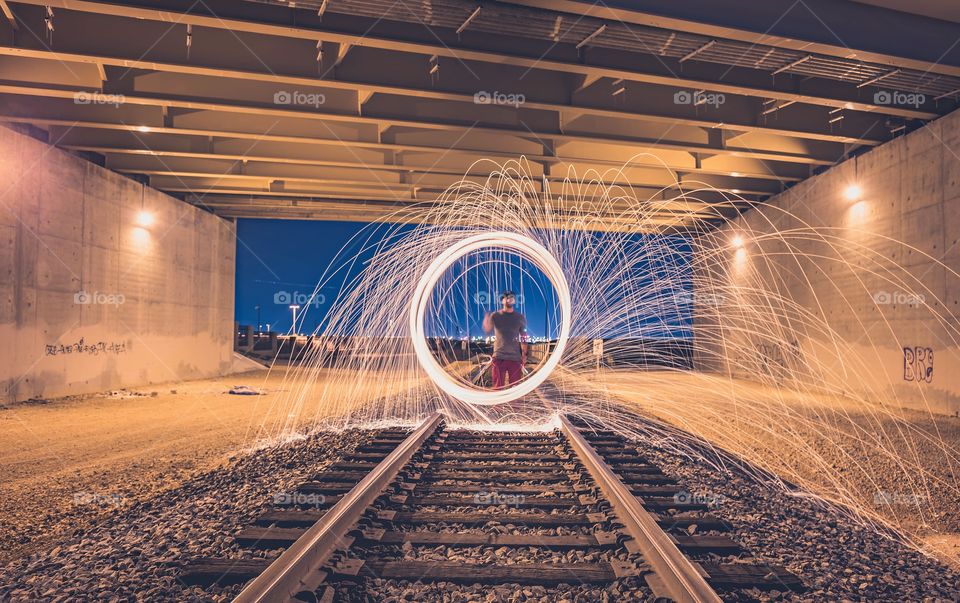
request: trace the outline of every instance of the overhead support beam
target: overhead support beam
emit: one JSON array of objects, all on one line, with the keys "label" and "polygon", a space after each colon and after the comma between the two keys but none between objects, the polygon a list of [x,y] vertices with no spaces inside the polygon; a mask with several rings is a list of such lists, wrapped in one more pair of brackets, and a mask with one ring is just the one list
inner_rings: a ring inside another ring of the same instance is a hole
[{"label": "overhead support beam", "polygon": [[676,38],[676,32],[671,32],[664,43],[660,48],[658,52],[659,55],[665,55],[673,43]]},{"label": "overhead support beam", "polygon": [[8,0],[0,0],[0,9],[10,24],[12,29],[16,31],[19,30],[19,27],[16,19],[7,1]]},{"label": "overhead support beam", "polygon": [[803,57],[779,68],[771,72],[771,75],[777,75],[781,73],[786,72],[808,61],[813,58],[812,55],[807,55]]},{"label": "overhead support beam", "polygon": [[763,104],[767,107],[760,113],[764,116],[770,115],[780,110],[795,104],[795,101],[778,102],[774,99]]},{"label": "overhead support beam", "polygon": [[[633,24],[700,35],[705,37],[735,40],[759,46],[769,46],[841,58],[847,58],[944,75],[960,76],[960,47],[952,43],[956,38],[955,24],[926,17],[854,2],[837,2],[833,0],[768,0],[752,4],[750,10],[743,10],[742,0],[705,0],[697,2],[694,10],[686,3],[672,3],[659,0],[613,0],[606,2],[578,0],[502,0],[509,4],[565,13],[580,18],[589,17],[627,24]],[[896,52],[891,52],[891,31],[895,31]],[[802,12],[802,19],[788,18],[795,12]]]},{"label": "overhead support beam", "polygon": [[951,96],[955,98],[960,94],[960,89],[956,89],[949,92],[935,97],[934,100],[940,100],[944,98],[951,97]]},{"label": "overhead support beam", "polygon": [[801,83],[776,87],[736,81],[732,73],[725,72],[723,77],[702,73],[697,77],[675,73],[660,62],[651,63],[645,68],[626,68],[610,64],[599,64],[551,59],[541,56],[528,56],[505,53],[501,51],[459,47],[435,39],[419,41],[375,36],[368,31],[346,33],[340,30],[325,29],[319,22],[313,29],[236,17],[247,14],[237,10],[236,0],[206,0],[203,7],[219,16],[214,17],[190,12],[195,3],[176,2],[179,8],[164,3],[163,9],[116,4],[94,0],[18,0],[22,3],[40,6],[50,5],[67,9],[128,18],[134,20],[146,20],[167,23],[172,22],[285,38],[353,44],[386,50],[452,58],[462,61],[477,61],[523,68],[581,74],[598,73],[606,77],[691,89],[705,89],[720,93],[772,98],[917,119],[932,119],[940,115],[922,108],[902,107],[865,102],[857,96],[855,86],[849,85],[851,92],[845,91],[840,83],[830,85],[837,89],[835,94],[825,94]]},{"label": "overhead support beam", "polygon": [[712,40],[685,55],[678,60],[681,63],[694,58],[703,52],[710,49],[716,44],[716,40]]},{"label": "overhead support beam", "polygon": [[364,106],[374,94],[374,90],[357,90],[357,116],[364,116],[363,109]]},{"label": "overhead support beam", "polygon": [[861,88],[878,83],[885,79],[889,77],[894,76],[902,72],[902,69],[895,69],[893,70],[858,84],[857,87]]},{"label": "overhead support beam", "polygon": [[456,32],[458,36],[469,27],[470,23],[480,15],[482,7],[478,5],[462,24],[457,28]]},{"label": "overhead support beam", "polygon": [[[473,161],[481,159],[517,159],[517,152],[484,149],[373,142],[360,140],[324,139],[296,136],[188,128],[141,127],[129,124],[118,124],[60,119],[30,119],[31,124],[64,129],[53,137],[65,144],[72,144],[70,139],[81,129],[91,129],[122,134],[131,133],[140,145],[144,133],[192,137],[204,143],[204,152],[214,153],[214,140],[248,141],[254,151],[260,142],[299,144],[309,146],[363,149],[396,153],[406,151],[432,153],[445,157],[469,157]],[[743,166],[729,160],[718,166],[701,165],[697,168],[689,163],[676,163],[670,160],[665,164],[651,160],[647,163],[626,162],[622,159],[607,159],[566,154],[551,156],[523,153],[529,161],[594,166],[607,166],[619,169],[639,166],[695,170],[705,174],[790,182],[800,181],[810,173],[799,165],[786,169],[779,167],[775,168],[766,162],[751,162]],[[0,115],[0,122],[24,123],[24,118]]]},{"label": "overhead support beam", "polygon": [[581,76],[579,85],[573,90],[572,97],[586,90],[603,77],[598,72]]},{"label": "overhead support beam", "polygon": [[[250,113],[268,116],[372,125],[382,128],[393,126],[401,126],[429,130],[465,133],[471,132],[520,137],[531,136],[539,140],[554,140],[557,145],[577,142],[632,147],[644,147],[668,150],[711,153],[751,159],[801,164],[832,165],[836,157],[817,157],[807,153],[763,151],[744,147],[714,148],[705,143],[676,140],[656,139],[623,136],[539,131],[528,128],[522,130],[505,127],[477,126],[470,124],[432,122],[422,118],[418,120],[387,117],[347,115],[322,111],[302,111],[217,103],[183,101],[176,98],[165,98],[138,96],[124,96],[124,106],[148,106],[186,109],[193,111],[213,111],[233,113]],[[0,85],[0,93],[25,94],[71,101],[71,104],[56,108],[59,115],[72,115],[77,112],[78,122],[84,121],[78,114],[98,108],[72,103],[74,92],[69,90],[28,88]],[[33,115],[42,115],[40,107],[35,107]],[[25,117],[25,121],[39,121]],[[149,122],[142,126],[153,127]]]},{"label": "overhead support beam", "polygon": [[[554,111],[572,110],[585,114],[614,119],[637,119],[677,125],[712,127],[723,121],[724,127],[745,131],[758,131],[779,135],[835,142],[874,145],[880,144],[884,139],[878,136],[868,136],[877,117],[861,114],[843,131],[834,131],[808,119],[797,119],[789,123],[782,120],[772,125],[758,124],[751,114],[741,111],[744,104],[728,99],[723,107],[713,107],[709,116],[687,111],[686,107],[672,103],[658,102],[648,94],[634,98],[622,109],[585,105],[567,97],[564,103],[539,101],[534,98],[526,98],[523,106],[527,109]],[[475,103],[475,94],[431,88],[401,87],[349,81],[344,73],[338,73],[335,80],[312,77],[282,75],[268,69],[262,73],[204,66],[201,58],[196,57],[188,65],[164,63],[133,55],[113,58],[100,54],[71,54],[63,50],[56,53],[46,50],[29,50],[18,47],[0,45],[0,55],[46,60],[57,64],[74,63],[116,66],[124,70],[124,74],[129,74],[129,70],[138,68],[179,75],[216,78],[218,82],[225,78],[263,82],[274,85],[322,87],[337,90],[349,90],[361,93],[380,93],[416,98]],[[573,94],[578,94],[602,76],[598,74],[581,76],[583,83]],[[668,98],[673,92],[666,90],[663,97]],[[61,40],[58,45],[65,46],[70,42]],[[133,89],[115,91],[132,93]],[[62,86],[70,86],[69,82],[64,81]]]},{"label": "overhead support beam", "polygon": [[576,47],[578,50],[589,44],[593,40],[600,35],[603,34],[606,29],[606,25],[602,25],[576,45]]},{"label": "overhead support beam", "polygon": [[338,67],[346,57],[347,54],[352,47],[351,44],[342,43],[338,45],[336,58],[332,66],[334,68]]}]

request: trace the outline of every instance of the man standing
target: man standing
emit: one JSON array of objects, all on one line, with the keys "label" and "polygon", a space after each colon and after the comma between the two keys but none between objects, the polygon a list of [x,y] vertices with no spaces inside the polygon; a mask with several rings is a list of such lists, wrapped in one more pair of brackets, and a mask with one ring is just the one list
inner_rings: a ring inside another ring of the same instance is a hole
[{"label": "man standing", "polygon": [[522,377],[522,368],[526,363],[528,348],[526,337],[526,320],[522,313],[515,311],[516,298],[512,291],[505,291],[501,296],[502,309],[488,314],[484,317],[483,326],[485,333],[495,333],[492,369],[493,388],[502,389],[508,380],[511,386],[517,384]]}]

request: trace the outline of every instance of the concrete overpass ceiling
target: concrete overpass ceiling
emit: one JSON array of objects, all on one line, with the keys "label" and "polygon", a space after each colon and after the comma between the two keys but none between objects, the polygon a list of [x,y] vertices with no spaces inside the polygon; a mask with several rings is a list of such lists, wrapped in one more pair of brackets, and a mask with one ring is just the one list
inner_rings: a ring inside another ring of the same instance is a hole
[{"label": "concrete overpass ceiling", "polygon": [[[524,155],[552,193],[569,168],[655,199],[676,191],[674,179],[737,191],[749,206],[864,148],[875,146],[956,108],[960,94],[960,28],[951,21],[949,2],[912,4],[908,14],[891,12],[893,1],[790,3],[772,0],[747,10],[727,2],[652,3],[645,0],[598,5],[572,0],[534,0],[395,3],[387,0],[227,1],[6,0],[0,30],[0,121],[31,125],[60,147],[97,156],[111,170],[148,177],[152,185],[224,216],[343,218],[369,219],[390,212],[398,219],[416,219],[412,204],[437,202],[443,190],[465,173],[479,183],[485,172],[480,160],[504,161]],[[689,227],[726,218],[710,206],[719,196],[704,193],[699,200],[656,205],[647,228]],[[604,173],[632,159],[636,165],[614,176]],[[866,35],[894,23],[882,40]]]},{"label": "concrete overpass ceiling", "polygon": [[960,5],[952,0],[853,0],[859,3],[927,17],[935,19],[960,23]]}]

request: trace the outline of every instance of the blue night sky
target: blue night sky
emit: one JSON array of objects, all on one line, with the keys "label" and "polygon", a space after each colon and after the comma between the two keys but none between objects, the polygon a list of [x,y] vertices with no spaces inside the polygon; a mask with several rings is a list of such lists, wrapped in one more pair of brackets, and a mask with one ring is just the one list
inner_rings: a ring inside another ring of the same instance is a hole
[{"label": "blue night sky", "polygon": [[[237,229],[236,319],[243,325],[257,325],[256,305],[260,306],[261,323],[280,333],[289,331],[291,324],[290,304],[312,305],[300,332],[313,332],[321,323],[343,284],[358,272],[363,262],[357,262],[355,270],[338,273],[311,303],[310,297],[317,283],[345,245],[343,257],[356,256],[370,231],[350,240],[370,225],[366,223],[239,219]],[[497,308],[499,292],[507,286],[523,294],[518,308],[528,317],[528,331],[532,337],[556,336],[556,300],[548,280],[528,262],[521,267],[514,257],[505,259],[515,265],[493,271],[474,268],[490,258],[472,257],[452,266],[450,296],[441,302],[435,295],[435,303],[445,304],[447,320],[427,325],[431,334],[459,337],[466,333],[475,336],[482,335],[480,325],[485,312]],[[671,304],[671,308],[660,315],[641,318],[642,323],[662,325],[660,337],[689,337],[690,309]],[[664,256],[669,266],[647,265],[642,267],[650,279],[681,267],[686,274],[689,263],[689,246],[681,238],[663,239],[672,251]],[[689,275],[675,286],[689,289]],[[464,266],[473,266],[464,280],[462,273]],[[398,227],[401,233],[414,227]],[[360,258],[365,261],[372,252],[368,252]]]}]

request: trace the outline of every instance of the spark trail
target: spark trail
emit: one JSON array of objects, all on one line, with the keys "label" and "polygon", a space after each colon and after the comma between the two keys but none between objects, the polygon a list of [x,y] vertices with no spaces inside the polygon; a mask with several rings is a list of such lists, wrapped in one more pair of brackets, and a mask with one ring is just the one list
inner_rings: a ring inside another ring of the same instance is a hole
[{"label": "spark trail", "polygon": [[[316,291],[366,257],[371,258],[343,290],[300,360],[285,368],[281,421],[258,426],[257,440],[274,441],[308,429],[341,428],[362,424],[413,423],[439,408],[451,423],[497,429],[548,428],[560,411],[580,414],[629,435],[723,466],[742,458],[757,479],[784,489],[789,481],[828,501],[838,502],[869,526],[899,526],[918,547],[924,534],[960,526],[957,425],[924,407],[926,389],[895,378],[890,354],[901,349],[894,325],[877,305],[879,320],[863,320],[879,286],[925,301],[914,310],[937,333],[940,348],[957,350],[957,321],[925,280],[891,260],[887,249],[910,246],[857,228],[812,226],[774,205],[762,204],[752,225],[708,227],[703,219],[727,216],[742,199],[731,193],[685,181],[679,194],[673,186],[641,199],[630,188],[603,183],[625,181],[630,165],[602,173],[572,174],[548,187],[523,159],[499,165],[488,161],[471,167],[471,174],[489,166],[487,179],[464,180],[447,190],[438,203],[418,208],[418,224],[411,228],[409,210],[368,227],[359,237],[362,252],[335,258]],[[453,347],[476,326],[475,294],[493,310],[494,292],[516,287],[518,279],[544,300],[544,337],[555,342],[541,345],[540,369],[553,395],[502,396],[493,405],[472,403],[491,395],[476,383],[485,359],[475,352],[462,359],[425,345],[417,327]],[[556,279],[544,278],[544,263],[519,249],[479,248],[452,261],[426,292],[417,290],[434,260],[467,239],[505,232],[534,242],[552,257],[562,273],[570,308],[559,302]],[[613,367],[598,369],[593,340],[612,348],[630,342]],[[423,353],[433,353],[457,388],[442,387],[424,368]],[[547,368],[568,309],[568,342]],[[410,323],[411,302],[421,300],[424,321]],[[951,280],[960,275],[930,256],[925,257]],[[319,412],[305,417],[306,401],[320,398]],[[831,318],[835,311],[854,319],[841,323]]]}]

